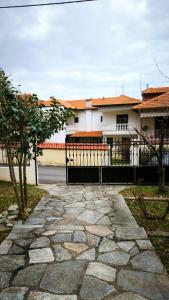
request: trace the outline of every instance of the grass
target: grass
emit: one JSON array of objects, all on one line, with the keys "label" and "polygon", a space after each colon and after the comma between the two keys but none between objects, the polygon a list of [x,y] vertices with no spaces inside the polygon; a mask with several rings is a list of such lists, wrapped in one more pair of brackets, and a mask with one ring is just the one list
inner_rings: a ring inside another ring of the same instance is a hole
[{"label": "grass", "polygon": [[[150,220],[145,218],[143,214],[137,201],[136,200],[132,200],[126,199],[127,204],[136,220],[139,225],[144,227],[146,231],[157,231],[169,232],[169,212],[168,214],[165,219],[166,220]],[[143,186],[142,189],[143,193],[145,197],[159,197],[159,201],[157,200],[147,200],[146,202],[146,206],[147,210],[151,215],[156,216],[162,216],[167,206],[167,202],[163,201],[160,201],[160,196],[158,192],[158,187],[156,186]],[[149,236],[150,239],[162,261],[169,274],[169,237],[155,237]],[[121,194],[125,197],[133,197],[133,193],[132,195],[133,190],[137,190],[139,188],[137,187],[131,187],[126,189],[121,192]],[[169,188],[168,188],[164,196],[162,197],[169,197]]]},{"label": "grass", "polygon": [[[145,197],[169,197],[169,187],[167,187],[167,189],[165,193],[166,194],[159,194],[158,187],[159,186],[141,186],[141,188]],[[127,188],[122,191],[121,194],[125,197],[133,197],[133,191],[137,191],[138,190],[138,186],[134,186]]]},{"label": "grass", "polygon": [[[0,181],[0,213],[8,209],[9,206],[15,203],[16,203],[12,186],[10,182],[8,182]],[[39,189],[35,186],[31,185],[28,185],[28,207],[30,208],[34,208],[38,202],[39,202],[42,197],[42,196],[47,195],[47,192],[44,190]],[[0,241],[2,241],[9,232],[10,231],[9,229],[1,230],[1,227],[0,229]]]}]

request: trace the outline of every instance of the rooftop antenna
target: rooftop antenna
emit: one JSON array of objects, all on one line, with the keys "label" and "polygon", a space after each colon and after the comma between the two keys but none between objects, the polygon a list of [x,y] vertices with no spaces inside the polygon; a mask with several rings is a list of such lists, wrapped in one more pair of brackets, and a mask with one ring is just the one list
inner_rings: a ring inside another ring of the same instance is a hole
[{"label": "rooftop antenna", "polygon": [[140,72],[140,94],[142,94],[142,74]]},{"label": "rooftop antenna", "polygon": [[122,95],[124,95],[124,81],[123,79],[122,86]]},{"label": "rooftop antenna", "polygon": [[146,87],[147,90],[149,88],[149,84],[147,82]]}]

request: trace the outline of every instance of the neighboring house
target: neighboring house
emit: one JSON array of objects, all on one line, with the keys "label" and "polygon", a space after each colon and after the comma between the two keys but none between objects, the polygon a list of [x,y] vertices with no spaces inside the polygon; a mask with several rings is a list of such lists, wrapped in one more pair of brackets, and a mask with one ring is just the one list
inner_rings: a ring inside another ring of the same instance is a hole
[{"label": "neighboring house", "polygon": [[169,136],[169,87],[162,87],[158,88],[149,88],[147,89],[142,92],[143,100],[140,104],[134,107],[134,111],[138,111],[140,115],[141,124],[141,128],[145,131],[147,135],[154,137],[158,137],[159,133],[160,125],[160,120],[165,117],[165,136],[166,134],[168,138]]},{"label": "neighboring house", "polygon": [[[137,104],[140,104],[142,101],[123,95],[116,97],[104,98],[80,100],[57,100],[62,106],[74,109],[75,115],[68,121],[68,125],[65,130],[59,133],[52,136],[48,142],[64,143],[66,136],[72,137],[72,142],[82,142],[88,138],[88,141],[92,140],[101,141],[102,138],[109,143],[111,143],[112,139],[116,137],[120,139],[124,139],[129,138],[136,136],[136,133],[134,129],[136,127],[140,130],[140,120],[138,112],[131,109]],[[51,105],[51,100],[42,102],[47,107]]]}]

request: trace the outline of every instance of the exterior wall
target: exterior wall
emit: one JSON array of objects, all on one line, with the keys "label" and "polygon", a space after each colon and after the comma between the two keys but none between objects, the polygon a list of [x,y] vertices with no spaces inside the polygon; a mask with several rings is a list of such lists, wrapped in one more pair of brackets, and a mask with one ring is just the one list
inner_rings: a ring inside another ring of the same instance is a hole
[{"label": "exterior wall", "polygon": [[152,118],[148,117],[143,117],[145,118],[141,118],[141,127],[143,128],[144,126],[148,126],[148,130],[146,132],[148,135],[151,134],[153,135],[154,134],[155,126],[155,121],[153,117]]},{"label": "exterior wall", "polygon": [[103,122],[100,121],[100,117],[103,115],[102,112],[101,112],[97,110],[93,110],[92,113],[91,127],[91,131],[102,131],[102,126]]},{"label": "exterior wall", "polygon": [[[34,160],[31,160],[30,162],[30,166],[27,166],[27,183],[30,184],[36,184],[35,168],[35,164]],[[9,167],[7,166],[0,166],[0,180],[5,181],[10,181]],[[18,168],[19,167],[14,167],[16,176],[17,183],[19,181]]]},{"label": "exterior wall", "polygon": [[65,166],[65,150],[63,149],[44,149],[43,152],[43,156],[39,156],[38,159],[38,163],[41,165],[52,165],[61,166]]},{"label": "exterior wall", "polygon": [[[89,165],[98,166],[103,165],[107,166],[110,165],[110,154],[109,150],[105,151],[99,150],[76,150],[76,156],[74,150],[69,150],[69,157],[70,161],[68,162],[68,166],[79,166],[83,165],[85,166]],[[44,149],[43,152],[43,156],[38,157],[38,163],[41,165],[50,165],[61,166],[65,166],[65,150],[63,149]]]}]

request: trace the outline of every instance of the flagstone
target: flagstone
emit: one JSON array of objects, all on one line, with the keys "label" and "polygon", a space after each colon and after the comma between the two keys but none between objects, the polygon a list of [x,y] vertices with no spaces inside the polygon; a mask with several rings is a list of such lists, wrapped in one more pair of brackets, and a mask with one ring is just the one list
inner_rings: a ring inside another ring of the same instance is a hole
[{"label": "flagstone", "polygon": [[12,287],[4,289],[3,289],[0,294],[0,299],[3,300],[24,300],[24,298],[28,290],[28,288],[26,287]]},{"label": "flagstone", "polygon": [[94,261],[96,256],[96,253],[94,248],[89,250],[88,250],[84,252],[75,259],[78,259],[83,260]]},{"label": "flagstone", "polygon": [[118,242],[117,245],[123,250],[127,252],[128,252],[135,246],[135,242],[129,241],[125,241],[123,242]]},{"label": "flagstone", "polygon": [[75,260],[77,261],[67,261],[65,262],[48,265],[40,284],[40,288],[50,291],[57,294],[70,294],[77,290],[78,288],[81,284],[82,280],[82,276],[86,265],[86,261],[81,261]]},{"label": "flagstone", "polygon": [[102,252],[108,252],[119,249],[119,246],[113,241],[106,237],[104,237],[99,247],[99,250],[97,251]]},{"label": "flagstone", "polygon": [[129,261],[130,256],[125,252],[121,251],[112,251],[114,252],[109,252],[99,255],[97,260],[101,262],[117,266],[120,266],[127,265]]},{"label": "flagstone", "polygon": [[85,210],[84,212],[80,214],[77,218],[78,220],[83,221],[90,224],[95,224],[98,220],[102,218],[103,214],[101,214],[98,212],[91,210]]},{"label": "flagstone", "polygon": [[101,225],[88,225],[90,226],[86,226],[86,230],[89,232],[98,236],[107,236],[111,234],[112,234],[112,229],[111,231],[108,227]]},{"label": "flagstone", "polygon": [[89,248],[88,245],[81,243],[73,243],[65,242],[64,245],[65,248],[71,251],[78,253],[80,253]]},{"label": "flagstone", "polygon": [[36,265],[32,265],[25,268],[19,271],[18,272],[12,283],[13,286],[25,286],[23,285],[30,287],[37,287],[40,280],[45,270],[47,265],[45,264],[38,264],[38,266]]},{"label": "flagstone", "polygon": [[32,264],[43,263],[55,261],[54,260],[53,254],[50,248],[41,248],[43,249],[38,249],[30,250],[29,253],[29,263]]},{"label": "flagstone", "polygon": [[86,273],[86,275],[88,275],[93,276],[106,281],[111,282],[115,281],[116,277],[116,269],[99,262],[93,262],[89,263]]},{"label": "flagstone", "polygon": [[77,296],[75,295],[56,295],[48,293],[42,292],[33,292],[35,291],[31,292],[30,293],[28,297],[28,300],[77,300]]},{"label": "flagstone", "polygon": [[80,291],[80,295],[82,299],[95,300],[100,300],[107,296],[114,291],[115,291],[115,288],[111,285],[97,278],[96,278],[89,276],[85,276],[83,281],[82,286]]},{"label": "flagstone", "polygon": [[55,244],[57,245],[53,245],[53,247],[55,255],[55,260],[59,262],[67,260],[70,260],[72,257],[71,253],[66,249],[64,249],[61,245]]},{"label": "flagstone", "polygon": [[140,250],[153,250],[154,248],[150,241],[151,240],[136,240],[136,242]]},{"label": "flagstone", "polygon": [[5,272],[14,271],[21,267],[23,267],[25,264],[25,255],[1,255],[0,258],[0,271]]},{"label": "flagstone", "polygon": [[161,262],[157,256],[153,251],[145,251],[135,256],[131,261],[132,266],[137,269],[154,273],[163,273],[161,272],[165,269],[164,268]]}]

